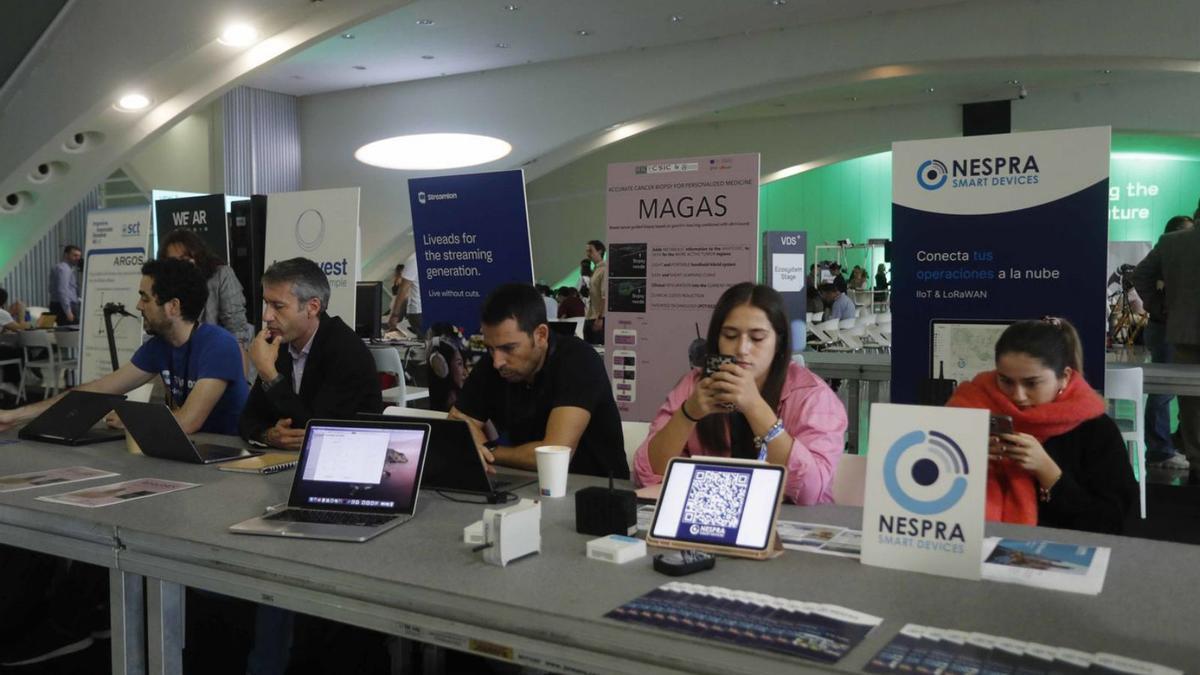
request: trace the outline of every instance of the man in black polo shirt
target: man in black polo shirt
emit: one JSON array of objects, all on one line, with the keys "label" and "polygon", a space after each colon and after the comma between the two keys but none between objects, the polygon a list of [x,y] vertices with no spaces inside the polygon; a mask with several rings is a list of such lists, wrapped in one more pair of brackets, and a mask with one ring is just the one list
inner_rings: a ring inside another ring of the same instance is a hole
[{"label": "man in black polo shirt", "polygon": [[[592,346],[575,337],[558,335],[549,329],[541,294],[531,285],[509,284],[498,287],[486,298],[481,313],[482,331],[489,355],[470,372],[450,416],[468,421],[485,462],[536,471],[535,447],[543,445],[561,445],[573,448],[570,472],[624,478],[630,476],[625,456],[621,423],[604,364]],[[504,444],[485,448],[484,424],[491,420]]]}]

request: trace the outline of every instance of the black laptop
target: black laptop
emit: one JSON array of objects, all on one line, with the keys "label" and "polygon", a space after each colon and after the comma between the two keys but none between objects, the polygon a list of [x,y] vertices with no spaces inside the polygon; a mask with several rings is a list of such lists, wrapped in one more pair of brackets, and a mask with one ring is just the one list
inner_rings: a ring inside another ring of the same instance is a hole
[{"label": "black laptop", "polygon": [[40,441],[75,446],[123,439],[124,431],[93,427],[125,399],[124,395],[81,391],[76,389],[67,392],[62,398],[20,430],[17,437],[23,440]]},{"label": "black laptop", "polygon": [[535,482],[536,478],[531,479],[515,476],[504,478],[487,473],[482,464],[466,421],[451,419],[434,419],[423,417],[365,413],[359,413],[359,419],[428,424],[431,428],[429,443],[421,488],[452,492],[485,495],[490,503],[502,503],[505,499],[503,493]]},{"label": "black laptop", "polygon": [[122,422],[145,456],[199,464],[208,464],[250,457],[261,453],[240,447],[210,444],[194,444],[182,429],[169,407],[164,404],[124,401],[117,404],[116,411]]}]

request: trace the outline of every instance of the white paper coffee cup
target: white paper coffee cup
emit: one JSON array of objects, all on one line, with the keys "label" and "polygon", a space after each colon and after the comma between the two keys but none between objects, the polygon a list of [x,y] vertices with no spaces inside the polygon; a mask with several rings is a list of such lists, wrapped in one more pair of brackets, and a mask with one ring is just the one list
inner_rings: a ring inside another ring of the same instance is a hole
[{"label": "white paper coffee cup", "polygon": [[540,496],[546,498],[560,498],[565,497],[571,452],[571,448],[564,446],[540,446],[535,448]]}]

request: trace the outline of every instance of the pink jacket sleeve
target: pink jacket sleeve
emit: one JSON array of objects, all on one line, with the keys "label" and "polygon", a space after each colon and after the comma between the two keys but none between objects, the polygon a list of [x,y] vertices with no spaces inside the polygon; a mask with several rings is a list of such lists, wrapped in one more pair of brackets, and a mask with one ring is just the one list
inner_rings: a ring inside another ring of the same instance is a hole
[{"label": "pink jacket sleeve", "polygon": [[[695,371],[691,371],[682,378],[670,392],[651,423],[648,434],[636,451],[634,459],[634,483],[639,487],[658,484],[662,482],[662,476],[655,473],[651,467],[648,457],[648,445],[655,434],[667,424],[674,413],[691,394],[695,384]],[[689,452],[685,449],[683,454],[686,456]]]},{"label": "pink jacket sleeve", "polygon": [[815,381],[812,386],[793,389],[783,404],[781,414],[785,428],[793,440],[788,462],[788,477],[785,494],[794,504],[807,505],[833,502],[831,488],[836,467],[844,448],[844,436],[847,426],[846,412],[836,394],[823,382],[810,375]]}]

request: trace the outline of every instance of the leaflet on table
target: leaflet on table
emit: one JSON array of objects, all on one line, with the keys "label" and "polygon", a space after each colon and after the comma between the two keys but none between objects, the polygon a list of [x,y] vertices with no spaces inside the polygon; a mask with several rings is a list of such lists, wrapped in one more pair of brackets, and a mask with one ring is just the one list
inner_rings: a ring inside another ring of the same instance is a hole
[{"label": "leaflet on table", "polygon": [[907,624],[891,641],[876,653],[864,667],[864,671],[870,673],[898,672],[931,674],[938,673],[1018,673],[1024,675],[1067,675],[1099,672],[1126,675],[1174,675],[1182,672],[1159,665],[1109,654],[1091,654],[1075,650],[985,634]]},{"label": "leaflet on table", "polygon": [[1101,592],[1106,575],[1111,549],[1104,547],[1084,546],[1047,541],[1007,539],[991,537],[984,540],[982,578],[987,580],[1026,585],[1044,589],[1096,595]]},{"label": "leaflet on table", "polygon": [[142,478],[109,485],[87,488],[57,495],[37,497],[43,501],[92,508],[107,506],[196,487],[200,484],[149,478]]},{"label": "leaflet on table", "polygon": [[861,531],[836,526],[779,520],[777,524],[777,534],[784,548],[845,557],[861,557],[862,537]]},{"label": "leaflet on table", "polygon": [[81,466],[72,467],[60,468],[4,476],[0,476],[0,493],[9,492],[94,479],[112,477],[120,474]]},{"label": "leaflet on table", "polygon": [[791,600],[752,592],[677,582],[671,582],[609,612],[606,617],[641,624],[756,649],[765,649],[786,653],[806,659],[832,663],[837,661],[859,643],[882,619],[837,606]]}]

